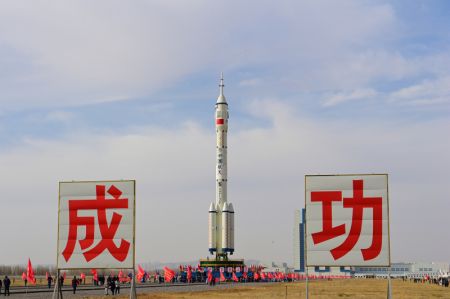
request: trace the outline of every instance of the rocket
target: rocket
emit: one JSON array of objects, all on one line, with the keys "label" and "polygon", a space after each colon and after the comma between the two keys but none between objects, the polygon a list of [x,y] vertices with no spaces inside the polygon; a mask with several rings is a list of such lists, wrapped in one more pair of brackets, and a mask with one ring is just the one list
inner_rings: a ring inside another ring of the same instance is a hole
[{"label": "rocket", "polygon": [[224,86],[223,73],[220,80],[220,93],[215,106],[216,149],[216,200],[210,204],[208,225],[209,233],[209,251],[212,255],[215,251],[217,256],[227,256],[227,253],[233,254],[234,250],[234,209],[232,204],[227,202],[227,144],[228,122],[229,116],[227,103],[223,92]]}]

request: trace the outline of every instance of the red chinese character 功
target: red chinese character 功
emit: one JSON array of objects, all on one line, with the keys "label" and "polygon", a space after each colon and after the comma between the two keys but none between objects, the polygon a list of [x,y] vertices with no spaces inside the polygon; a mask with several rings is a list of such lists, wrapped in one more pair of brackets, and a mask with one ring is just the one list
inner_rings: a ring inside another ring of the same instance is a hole
[{"label": "red chinese character \u529f", "polygon": [[343,208],[352,208],[352,215],[351,227],[347,237],[343,243],[330,251],[335,260],[339,259],[344,256],[352,250],[358,241],[362,230],[363,214],[364,209],[370,208],[373,212],[372,231],[372,242],[370,247],[361,250],[364,261],[376,258],[380,254],[382,246],[382,197],[363,197],[363,180],[353,180],[353,197],[342,199],[342,191],[319,191],[311,192],[311,202],[322,202],[322,231],[311,234],[315,245],[345,234],[346,231],[345,224],[343,224],[333,227],[332,223],[333,219],[332,214],[332,202],[338,202],[343,201]]}]

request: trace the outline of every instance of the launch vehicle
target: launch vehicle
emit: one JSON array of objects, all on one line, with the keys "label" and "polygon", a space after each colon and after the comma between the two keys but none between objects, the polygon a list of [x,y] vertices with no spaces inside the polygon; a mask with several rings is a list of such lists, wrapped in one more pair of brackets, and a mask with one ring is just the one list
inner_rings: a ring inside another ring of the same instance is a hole
[{"label": "launch vehicle", "polygon": [[215,105],[216,150],[216,200],[210,204],[209,213],[209,252],[212,254],[216,253],[216,258],[225,257],[226,259],[228,253],[234,254],[234,209],[232,203],[227,202],[227,144],[228,122],[229,117],[228,106],[224,93],[224,81],[222,75],[220,81],[220,93]]}]

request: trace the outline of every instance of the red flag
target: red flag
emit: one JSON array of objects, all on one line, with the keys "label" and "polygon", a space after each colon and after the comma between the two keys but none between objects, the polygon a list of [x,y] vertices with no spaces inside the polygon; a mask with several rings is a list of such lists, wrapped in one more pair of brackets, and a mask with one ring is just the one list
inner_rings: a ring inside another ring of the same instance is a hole
[{"label": "red flag", "polygon": [[234,271],[232,274],[232,280],[236,282],[240,281],[239,280],[236,275]]},{"label": "red flag", "polygon": [[273,279],[274,278],[272,273],[270,271],[268,274],[268,278],[271,279]]},{"label": "red flag", "polygon": [[208,274],[208,279],[207,277],[208,282],[211,282],[213,278],[212,271],[209,271]]},{"label": "red flag", "polygon": [[247,279],[248,276],[246,271],[245,273],[244,271],[243,275],[244,279]]},{"label": "red flag", "polygon": [[188,282],[191,282],[192,278],[192,275],[191,266],[188,266],[187,269],[187,278]]},{"label": "red flag", "polygon": [[128,277],[124,275],[122,270],[120,270],[118,274],[118,277],[120,282],[124,282],[128,281],[129,277]]},{"label": "red flag", "polygon": [[91,274],[93,275],[93,279],[94,281],[98,281],[98,275],[96,269],[91,269]]},{"label": "red flag", "polygon": [[85,279],[86,276],[85,273],[81,273],[80,276],[81,279]]},{"label": "red flag", "polygon": [[261,272],[261,279],[265,280],[266,278],[266,274],[263,272]]},{"label": "red flag", "polygon": [[47,281],[49,277],[49,273],[47,272],[46,272],[46,279]]},{"label": "red flag", "polygon": [[254,280],[258,280],[259,278],[259,274],[256,272],[254,272]]},{"label": "red flag", "polygon": [[27,276],[25,272],[23,272],[22,275],[22,279],[23,281],[27,280]]},{"label": "red flag", "polygon": [[223,272],[220,272],[220,280],[221,282],[225,282],[226,280],[224,275]]},{"label": "red flag", "polygon": [[31,262],[30,258],[28,261],[27,272],[26,274],[27,278],[28,281],[34,284],[36,284],[36,281],[34,271]]},{"label": "red flag", "polygon": [[175,272],[167,267],[164,267],[164,277],[166,282],[171,282],[175,275]]},{"label": "red flag", "polygon": [[138,266],[138,272],[136,276],[136,277],[138,281],[142,281],[143,277],[144,279],[145,273],[145,272],[143,268],[139,265]]}]

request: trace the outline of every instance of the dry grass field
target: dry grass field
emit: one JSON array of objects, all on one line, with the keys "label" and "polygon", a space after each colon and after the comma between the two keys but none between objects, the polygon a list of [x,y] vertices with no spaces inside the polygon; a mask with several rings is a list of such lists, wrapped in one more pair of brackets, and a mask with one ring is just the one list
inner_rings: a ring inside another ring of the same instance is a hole
[{"label": "dry grass field", "polygon": [[[305,298],[305,282],[299,282],[297,283],[262,284],[250,287],[242,286],[243,287],[215,290],[213,286],[211,291],[191,292],[174,292],[143,294],[137,296],[142,299],[160,299],[181,298],[186,299],[201,298],[216,299],[235,298],[255,298],[262,299],[269,298]],[[316,281],[309,282],[310,299],[350,298],[373,299],[382,298],[386,298],[387,286],[387,280],[361,279],[352,279],[348,280]],[[393,298],[398,299],[410,299],[421,298],[425,299],[440,298],[450,298],[450,288],[444,288],[436,285],[424,284],[417,284],[410,282],[405,282],[398,280],[393,280]],[[109,298],[127,298],[127,296],[103,296],[98,297],[89,297],[90,299]],[[287,297],[286,296],[286,286],[287,288]]]}]

